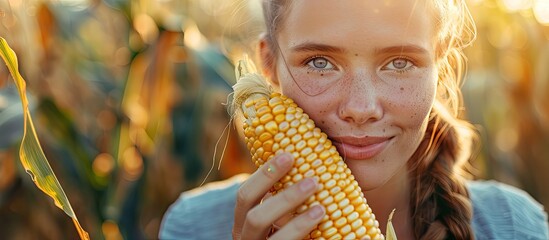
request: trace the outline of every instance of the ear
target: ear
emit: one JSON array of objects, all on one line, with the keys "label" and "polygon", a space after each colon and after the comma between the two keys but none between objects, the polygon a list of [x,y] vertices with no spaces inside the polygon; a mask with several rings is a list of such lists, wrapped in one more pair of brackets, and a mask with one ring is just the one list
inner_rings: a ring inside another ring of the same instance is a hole
[{"label": "ear", "polygon": [[266,37],[261,37],[259,43],[259,56],[261,64],[261,68],[262,74],[266,77],[268,81],[274,88],[279,89],[279,82],[276,76],[276,54],[272,48],[272,45],[268,41]]}]

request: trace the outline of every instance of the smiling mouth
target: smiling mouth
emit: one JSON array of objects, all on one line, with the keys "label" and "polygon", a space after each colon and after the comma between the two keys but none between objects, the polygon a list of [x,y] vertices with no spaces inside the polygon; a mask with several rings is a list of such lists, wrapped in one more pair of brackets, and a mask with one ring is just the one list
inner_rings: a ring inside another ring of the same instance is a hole
[{"label": "smiling mouth", "polygon": [[337,137],[333,139],[333,144],[337,149],[344,159],[370,159],[381,153],[387,146],[394,137],[366,137],[362,138],[348,137]]}]

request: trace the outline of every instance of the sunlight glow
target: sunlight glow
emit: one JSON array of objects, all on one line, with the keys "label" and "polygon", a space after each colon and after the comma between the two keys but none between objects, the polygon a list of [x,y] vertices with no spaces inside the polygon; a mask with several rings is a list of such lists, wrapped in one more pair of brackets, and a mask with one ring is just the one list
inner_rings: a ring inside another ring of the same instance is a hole
[{"label": "sunlight glow", "polygon": [[535,4],[533,9],[534,15],[536,19],[540,24],[545,25],[549,25],[549,0],[537,0]]},{"label": "sunlight glow", "polygon": [[530,9],[533,5],[533,0],[503,0],[502,2],[504,6],[508,11],[512,12]]}]

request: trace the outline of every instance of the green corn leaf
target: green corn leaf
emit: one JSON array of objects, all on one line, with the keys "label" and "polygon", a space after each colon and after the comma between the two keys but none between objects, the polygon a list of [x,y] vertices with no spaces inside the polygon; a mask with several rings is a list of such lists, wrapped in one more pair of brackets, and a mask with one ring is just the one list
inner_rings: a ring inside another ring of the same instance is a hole
[{"label": "green corn leaf", "polygon": [[397,238],[396,233],[392,224],[392,218],[395,211],[395,209],[393,209],[393,210],[390,214],[387,225],[386,235],[386,239],[389,240],[397,240]]},{"label": "green corn leaf", "polygon": [[4,38],[0,37],[0,54],[7,66],[14,80],[21,99],[24,115],[24,130],[19,152],[21,162],[27,172],[31,177],[36,186],[54,200],[55,205],[64,211],[67,215],[71,217],[79,234],[81,239],[89,239],[89,235],[81,226],[72,208],[68,199],[50,166],[47,159],[44,154],[39,142],[34,126],[28,106],[28,101],[26,95],[26,85],[25,81],[20,74],[18,70],[18,66],[17,57],[14,51],[8,45]]}]

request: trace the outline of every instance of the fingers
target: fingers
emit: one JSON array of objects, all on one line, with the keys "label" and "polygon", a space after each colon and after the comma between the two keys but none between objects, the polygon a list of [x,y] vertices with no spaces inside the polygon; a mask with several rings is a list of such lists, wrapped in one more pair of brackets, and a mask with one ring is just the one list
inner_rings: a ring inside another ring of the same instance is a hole
[{"label": "fingers", "polygon": [[305,212],[299,215],[292,220],[270,237],[271,240],[298,239],[303,239],[316,225],[320,223],[325,214],[324,208],[320,205],[315,205]]},{"label": "fingers", "polygon": [[243,227],[246,220],[246,216],[250,209],[257,205],[261,199],[275,183],[287,173],[291,168],[293,164],[293,155],[286,153],[278,155],[266,163],[250,176],[249,179],[242,184],[237,193],[237,200],[235,210],[235,220],[233,228],[233,237],[236,239],[240,239]]},{"label": "fingers", "polygon": [[[299,206],[316,191],[318,184],[311,178],[307,178],[279,193],[278,194],[267,199],[260,205],[250,210],[246,216],[246,220],[243,229],[243,233],[242,237],[246,239],[255,239],[264,235],[263,234],[271,228],[273,222],[292,211]],[[298,234],[307,234],[309,230],[300,228]]]}]

